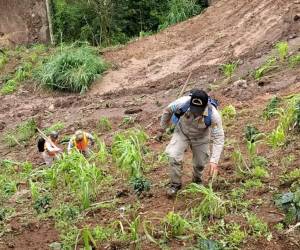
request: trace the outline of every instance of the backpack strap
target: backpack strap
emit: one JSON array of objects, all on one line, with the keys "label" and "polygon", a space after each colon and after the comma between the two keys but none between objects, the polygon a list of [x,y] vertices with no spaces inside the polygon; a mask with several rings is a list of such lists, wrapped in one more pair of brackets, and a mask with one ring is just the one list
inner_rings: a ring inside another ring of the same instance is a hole
[{"label": "backpack strap", "polygon": [[212,109],[211,105],[208,105],[208,115],[206,116],[204,116],[204,122],[206,126],[207,127],[211,126],[212,114]]}]

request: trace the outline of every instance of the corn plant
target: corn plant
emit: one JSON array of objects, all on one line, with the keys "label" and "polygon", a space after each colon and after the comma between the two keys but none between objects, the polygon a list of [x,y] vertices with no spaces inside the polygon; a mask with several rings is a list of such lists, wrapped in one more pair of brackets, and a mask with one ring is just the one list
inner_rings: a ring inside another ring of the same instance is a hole
[{"label": "corn plant", "polygon": [[37,200],[40,194],[38,186],[31,180],[29,180],[29,184],[31,193],[32,200],[35,201]]},{"label": "corn plant", "polygon": [[228,78],[231,78],[233,75],[238,65],[238,62],[232,62],[234,63],[229,63],[222,65],[221,69],[222,69],[223,74]]},{"label": "corn plant", "polygon": [[235,118],[237,113],[235,107],[233,105],[229,105],[225,107],[221,110],[221,114],[223,119],[225,123],[230,121],[234,119]]},{"label": "corn plant", "polygon": [[257,69],[256,69],[254,73],[254,77],[257,81],[258,80],[265,75],[265,74],[278,67],[276,64],[276,58],[269,58],[264,64]]},{"label": "corn plant", "polygon": [[203,196],[199,205],[198,205],[192,209],[192,213],[196,216],[200,216],[203,218],[212,217],[217,216],[218,217],[225,214],[226,212],[226,202],[222,199],[214,192],[211,184],[210,183],[209,187],[204,187],[203,185],[199,185],[195,183],[192,183],[187,186],[185,190],[182,191],[183,194],[200,194]]},{"label": "corn plant", "polygon": [[135,248],[139,248],[139,243],[138,245],[139,239],[139,232],[138,232],[140,224],[141,223],[140,216],[137,216],[129,225],[130,234],[130,238],[132,242],[136,242],[137,243],[137,247]]},{"label": "corn plant", "polygon": [[281,62],[284,62],[288,55],[288,49],[289,51],[288,43],[286,42],[278,42],[276,45],[277,52],[279,56]]},{"label": "corn plant", "polygon": [[235,150],[232,154],[232,159],[237,170],[239,174],[244,175],[245,175],[251,172],[250,168],[248,164],[240,150]]},{"label": "corn plant", "polygon": [[267,143],[274,149],[283,146],[286,140],[286,135],[285,131],[282,126],[279,126],[270,133],[267,137]]},{"label": "corn plant", "polygon": [[101,164],[105,164],[108,160],[109,155],[105,142],[101,140],[96,136],[94,136],[96,145],[96,147],[95,154],[94,152],[90,158],[90,161],[95,161],[100,163]]},{"label": "corn plant", "polygon": [[[92,235],[92,233],[90,229],[86,227],[84,229],[83,227],[81,234],[82,234],[82,238],[84,243],[84,249],[87,250],[92,250],[92,249],[97,247],[96,243]],[[92,246],[90,244],[91,242]]]},{"label": "corn plant", "polygon": [[113,138],[112,153],[113,159],[121,169],[125,171],[130,177],[137,177],[141,175],[143,166],[143,152],[144,144],[147,138],[147,136],[143,131],[139,130],[129,130],[129,131],[115,135],[114,140]]},{"label": "corn plant", "polygon": [[43,170],[42,175],[45,183],[52,189],[66,189],[70,192],[74,194],[81,203],[82,207],[85,208],[89,207],[91,199],[97,194],[97,188],[103,178],[102,171],[94,164],[89,163],[87,159],[83,155],[76,151],[69,155],[63,154],[61,158],[53,164],[51,168]]},{"label": "corn plant", "polygon": [[190,226],[189,222],[183,218],[182,217],[180,214],[175,213],[172,211],[168,213],[164,219],[163,223],[164,225],[165,231],[167,238],[181,236],[185,234],[188,229],[189,231]]}]

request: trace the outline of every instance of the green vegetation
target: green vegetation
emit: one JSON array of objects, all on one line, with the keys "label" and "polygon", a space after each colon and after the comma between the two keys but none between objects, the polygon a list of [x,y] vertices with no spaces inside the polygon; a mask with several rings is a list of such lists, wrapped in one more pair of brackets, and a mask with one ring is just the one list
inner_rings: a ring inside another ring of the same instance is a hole
[{"label": "green vegetation", "polygon": [[5,66],[8,61],[8,57],[6,53],[1,53],[0,51],[0,70]]},{"label": "green vegetation", "polygon": [[238,65],[238,62],[231,62],[233,63],[229,63],[222,65],[222,71],[225,76],[225,77],[230,78],[232,77]]},{"label": "green vegetation", "polygon": [[221,111],[222,118],[223,122],[225,125],[229,125],[235,118],[237,113],[235,108],[234,106],[230,104],[230,105],[224,107]]},{"label": "green vegetation", "polygon": [[202,6],[198,4],[196,0],[169,0],[168,3],[168,11],[165,18],[163,23],[158,28],[163,29],[169,26],[185,20],[195,15],[199,14],[202,9]]},{"label": "green vegetation", "polygon": [[44,132],[47,136],[48,135],[53,131],[57,131],[58,132],[64,129],[65,128],[65,124],[62,122],[58,122],[54,124],[44,130]]},{"label": "green vegetation", "polygon": [[289,64],[291,67],[295,67],[299,65],[300,63],[300,54],[296,54],[298,55],[294,55],[289,58]]},{"label": "green vegetation", "polygon": [[134,0],[122,1],[115,0],[101,1],[94,0],[88,1],[81,1],[72,2],[65,0],[53,0],[53,18],[56,41],[69,42],[80,41],[88,41],[90,44],[104,47],[127,42],[133,37],[141,37],[145,34],[156,32],[157,30],[187,19],[188,18],[199,13],[205,5],[203,0],[170,0],[166,1],[150,0],[132,1]]},{"label": "green vegetation", "polygon": [[173,212],[169,212],[166,216],[164,220],[164,224],[165,230],[167,237],[175,237],[184,235],[190,227],[190,225],[188,222],[188,221],[181,217],[182,216],[178,214]]},{"label": "green vegetation", "polygon": [[278,109],[280,102],[280,98],[279,98],[276,96],[275,96],[271,98],[263,112],[263,117],[267,119],[268,120],[273,117],[277,115],[278,113]]},{"label": "green vegetation", "polygon": [[298,189],[294,192],[289,192],[278,195],[275,198],[275,204],[286,213],[286,216],[284,222],[286,225],[293,224],[300,221],[300,190]]},{"label": "green vegetation", "polygon": [[250,233],[256,236],[261,236],[270,237],[269,231],[267,223],[264,222],[260,219],[254,214],[248,213],[247,215],[246,213],[246,218],[249,224],[250,229]]},{"label": "green vegetation", "polygon": [[215,217],[219,217],[225,214],[226,210],[225,206],[226,202],[219,197],[213,190],[212,185],[208,187],[204,187],[203,185],[199,185],[195,183],[192,183],[187,186],[185,190],[182,191],[183,194],[200,194],[204,197],[201,197],[201,202],[196,206],[192,208],[192,214],[197,217],[201,216],[203,218]]},{"label": "green vegetation", "polygon": [[71,46],[62,48],[63,49],[52,56],[36,70],[36,78],[40,81],[42,85],[54,90],[58,90],[84,93],[83,92],[87,91],[92,82],[102,73],[107,69],[107,65],[102,59],[98,57],[94,49],[88,46],[84,46],[78,47]]},{"label": "green vegetation", "polygon": [[264,76],[265,74],[278,67],[276,64],[276,58],[272,57],[270,58],[261,66],[257,69],[256,69],[254,73],[254,77],[257,81],[258,80]]},{"label": "green vegetation", "polygon": [[288,49],[289,51],[288,43],[286,42],[278,42],[276,45],[277,52],[279,56],[280,61],[283,62],[284,62],[288,55]]},{"label": "green vegetation", "polygon": [[143,150],[144,144],[147,139],[147,135],[143,131],[139,130],[130,130],[123,133],[123,132],[119,133],[114,136],[112,148],[112,154],[113,158],[117,165],[119,167],[127,173],[131,177],[138,177],[141,175],[143,167]]},{"label": "green vegetation", "polygon": [[21,143],[25,143],[29,140],[35,135],[36,129],[36,123],[34,119],[30,119],[18,125],[16,128],[9,131],[4,135],[4,141],[9,147],[13,147],[17,145],[21,145]]},{"label": "green vegetation", "polygon": [[97,126],[100,130],[102,132],[108,131],[112,129],[112,127],[111,123],[107,117],[101,117],[99,120],[99,121],[97,125]]}]

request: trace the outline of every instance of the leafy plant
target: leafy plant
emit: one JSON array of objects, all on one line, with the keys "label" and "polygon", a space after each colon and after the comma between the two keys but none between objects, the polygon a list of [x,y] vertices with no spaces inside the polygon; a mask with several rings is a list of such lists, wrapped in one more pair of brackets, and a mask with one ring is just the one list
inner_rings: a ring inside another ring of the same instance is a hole
[{"label": "leafy plant", "polygon": [[44,213],[50,210],[51,206],[50,208],[50,204],[52,200],[52,198],[47,194],[43,196],[39,196],[34,202],[34,208],[37,212],[38,213]]},{"label": "leafy plant", "polygon": [[246,216],[246,218],[249,224],[250,229],[250,233],[257,236],[268,236],[269,232],[268,225],[260,219],[254,214],[250,213],[247,213]]},{"label": "leafy plant", "polygon": [[289,46],[288,48],[288,43],[286,42],[279,42],[276,44],[276,48],[281,62],[285,62],[283,61],[287,58],[288,54]]},{"label": "leafy plant", "polygon": [[230,104],[230,105],[224,107],[221,112],[222,116],[222,117],[225,121],[229,121],[235,118],[236,116],[236,110],[234,106]]},{"label": "leafy plant", "polygon": [[256,69],[254,73],[254,77],[257,81],[258,80],[265,75],[265,74],[278,67],[277,65],[276,67],[276,58],[269,58],[264,64],[257,69]]},{"label": "leafy plant", "polygon": [[34,119],[30,119],[18,125],[15,129],[11,130],[7,133],[4,136],[4,140],[7,145],[11,147],[16,146],[16,145],[22,143],[20,142],[25,142],[27,141],[34,136],[36,129],[36,123]]},{"label": "leafy plant", "polygon": [[97,126],[100,130],[102,132],[108,131],[112,129],[112,126],[108,118],[106,117],[101,117],[99,120],[98,124],[97,125]]},{"label": "leafy plant", "polygon": [[198,239],[196,247],[192,249],[210,250],[223,250],[224,248],[221,243],[216,241],[202,238],[201,238],[199,239]]},{"label": "leafy plant", "polygon": [[281,99],[276,96],[275,96],[271,98],[263,112],[263,117],[264,117],[268,120],[276,115],[278,115],[278,107],[280,103]]},{"label": "leafy plant", "polygon": [[167,237],[175,237],[184,235],[189,228],[190,228],[190,224],[183,218],[178,214],[171,211],[171,212],[168,213],[164,219],[164,224],[165,230]]},{"label": "leafy plant", "polygon": [[267,137],[267,143],[273,148],[277,148],[283,146],[286,140],[286,134],[283,127],[281,126],[279,126],[271,132]]},{"label": "leafy plant", "polygon": [[139,196],[142,192],[146,191],[149,191],[150,189],[150,182],[142,176],[138,177],[133,177],[131,181],[130,182],[133,187],[133,189]]},{"label": "leafy plant", "polygon": [[144,143],[146,142],[147,136],[143,131],[139,130],[130,130],[123,133],[119,133],[114,137],[112,147],[112,155],[114,160],[120,168],[124,170],[128,173],[130,177],[137,177],[141,175],[143,166],[143,151]]},{"label": "leafy plant", "polygon": [[203,185],[199,185],[195,183],[191,183],[180,193],[187,194],[200,194],[204,197],[202,197],[200,202],[197,206],[192,209],[192,213],[196,216],[200,216],[203,218],[211,217],[215,216],[218,217],[225,214],[226,212],[226,208],[225,206],[226,202],[221,199],[213,190],[212,186],[210,183],[209,187],[204,187]]},{"label": "leafy plant", "polygon": [[55,90],[59,90],[75,92],[84,92],[88,89],[92,82],[96,79],[98,75],[102,73],[107,69],[107,65],[102,59],[97,56],[95,52],[92,48],[87,46],[77,47],[64,47],[62,50],[51,57],[36,71],[36,78],[45,86]]},{"label": "leafy plant", "polygon": [[254,178],[258,178],[260,179],[269,177],[269,173],[268,172],[264,167],[258,165],[256,166],[251,170],[252,174],[252,175]]},{"label": "leafy plant", "polygon": [[[92,235],[92,233],[90,229],[86,227],[82,229],[82,236],[84,244],[85,250],[91,250],[93,249],[92,246],[94,247],[96,248],[97,246],[95,241]],[[92,245],[91,247],[90,242]]]},{"label": "leafy plant", "polygon": [[18,83],[13,79],[9,79],[11,80],[6,81],[2,87],[1,86],[0,93],[1,95],[5,95],[13,93],[17,88]]},{"label": "leafy plant", "polygon": [[244,184],[244,187],[247,189],[245,190],[257,189],[262,187],[263,185],[260,179],[248,179],[250,180],[246,180]]},{"label": "leafy plant", "polygon": [[291,67],[295,67],[299,65],[300,63],[300,54],[296,54],[298,55],[294,55],[289,58],[289,64]]},{"label": "leafy plant", "polygon": [[286,213],[286,216],[284,220],[285,224],[289,225],[300,221],[300,189],[296,190],[298,191],[293,192],[289,192],[278,195],[275,198],[275,204]]},{"label": "leafy plant", "polygon": [[221,69],[222,68],[223,75],[224,74],[227,78],[231,78],[235,71],[238,65],[238,62],[232,62],[234,63],[229,63],[222,65]]},{"label": "leafy plant", "polygon": [[255,143],[256,142],[262,137],[262,133],[255,127],[252,125],[247,125],[245,129],[245,136],[247,141],[251,143]]}]

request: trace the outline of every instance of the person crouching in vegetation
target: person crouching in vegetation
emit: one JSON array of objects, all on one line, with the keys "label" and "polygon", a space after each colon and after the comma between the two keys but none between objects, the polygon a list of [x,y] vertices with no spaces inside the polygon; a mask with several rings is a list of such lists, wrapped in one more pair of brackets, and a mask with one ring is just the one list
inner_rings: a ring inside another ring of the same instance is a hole
[{"label": "person crouching in vegetation", "polygon": [[47,140],[40,141],[43,145],[44,150],[40,150],[42,151],[42,156],[45,163],[48,166],[52,165],[54,159],[57,159],[59,155],[62,151],[62,149],[58,147],[58,136],[59,136],[58,132],[54,131],[52,131],[49,136]]},{"label": "person crouching in vegetation", "polygon": [[75,135],[71,137],[71,138],[68,145],[68,153],[70,154],[73,148],[75,148],[86,157],[88,157],[91,153],[90,147],[94,145],[94,137],[89,133],[85,132],[81,130],[77,130],[75,133]]},{"label": "person crouching in vegetation", "polygon": [[[170,170],[170,183],[166,193],[170,197],[174,197],[182,185],[181,179],[182,173],[182,163],[186,149],[189,145],[193,154],[193,182],[200,184],[202,181],[201,176],[204,168],[208,161],[210,166],[210,175],[212,176],[218,174],[218,163],[224,144],[224,134],[221,116],[217,110],[218,102],[208,96],[206,92],[195,88],[188,96],[184,96],[171,103],[164,111],[161,118],[161,128],[159,131],[159,138],[164,133],[170,121],[175,125],[175,130],[172,138],[166,149],[166,152],[169,158]],[[209,160],[209,145],[211,139],[212,141],[212,153]]]}]

